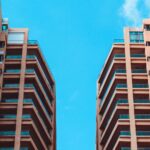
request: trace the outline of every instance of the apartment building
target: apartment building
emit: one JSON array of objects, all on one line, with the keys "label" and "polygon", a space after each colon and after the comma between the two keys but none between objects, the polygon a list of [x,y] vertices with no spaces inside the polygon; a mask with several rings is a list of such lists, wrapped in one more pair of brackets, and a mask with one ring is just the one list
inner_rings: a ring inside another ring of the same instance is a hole
[{"label": "apartment building", "polygon": [[96,149],[99,150],[150,150],[150,19],[145,19],[141,28],[132,28],[126,27],[124,30],[124,39],[115,39],[110,51],[110,52],[103,68],[97,82],[97,113],[96,120],[97,124],[96,133]]},{"label": "apartment building", "polygon": [[0,21],[0,150],[56,150],[56,105],[55,86],[55,82],[46,62],[42,54],[38,41],[34,40],[29,40],[28,33],[28,29],[24,28],[9,28],[8,19],[3,19],[1,16]]}]

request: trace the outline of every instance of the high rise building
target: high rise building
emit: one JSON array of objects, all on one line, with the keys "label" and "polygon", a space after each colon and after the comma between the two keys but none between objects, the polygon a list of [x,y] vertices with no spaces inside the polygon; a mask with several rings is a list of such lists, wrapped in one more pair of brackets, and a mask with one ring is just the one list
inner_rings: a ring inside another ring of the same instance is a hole
[{"label": "high rise building", "polygon": [[124,39],[115,40],[113,44],[103,69],[98,80],[97,97],[97,130],[96,134],[97,138],[96,143],[97,150],[150,150],[150,19],[145,19],[141,28],[124,28]]},{"label": "high rise building", "polygon": [[8,19],[3,19],[0,16],[0,150],[56,150],[56,107],[55,86],[55,82],[49,69],[41,52],[38,42],[33,40],[29,40],[28,35],[28,29],[24,28],[9,28],[8,23]]}]

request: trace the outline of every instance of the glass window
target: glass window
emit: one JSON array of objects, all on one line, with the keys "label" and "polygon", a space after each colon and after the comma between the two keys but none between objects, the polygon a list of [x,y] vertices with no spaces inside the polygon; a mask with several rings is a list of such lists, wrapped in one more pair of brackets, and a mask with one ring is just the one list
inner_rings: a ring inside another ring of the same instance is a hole
[{"label": "glass window", "polygon": [[8,44],[23,44],[24,40],[24,32],[9,32],[8,35]]},{"label": "glass window", "polygon": [[134,31],[130,32],[130,42],[135,43],[140,43],[144,42],[144,39],[143,32],[138,32],[140,31],[132,32]]},{"label": "glass window", "polygon": [[7,31],[8,27],[6,24],[4,25],[2,25],[2,31]]}]

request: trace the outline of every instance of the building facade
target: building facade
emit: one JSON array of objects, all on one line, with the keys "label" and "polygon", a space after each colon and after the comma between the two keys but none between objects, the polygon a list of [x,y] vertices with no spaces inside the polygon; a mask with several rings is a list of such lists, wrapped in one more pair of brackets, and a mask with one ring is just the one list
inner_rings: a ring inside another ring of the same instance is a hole
[{"label": "building facade", "polygon": [[97,91],[97,115],[96,119],[97,123],[96,140],[96,149],[99,150],[150,150],[150,19],[144,19],[142,28],[124,28],[124,39],[115,40],[113,44],[103,69],[98,80]]},{"label": "building facade", "polygon": [[8,26],[8,20],[0,18],[0,150],[56,150],[56,107],[55,86],[55,82],[49,69],[41,52],[40,46],[37,41],[32,41],[28,40],[28,29],[10,28]]}]

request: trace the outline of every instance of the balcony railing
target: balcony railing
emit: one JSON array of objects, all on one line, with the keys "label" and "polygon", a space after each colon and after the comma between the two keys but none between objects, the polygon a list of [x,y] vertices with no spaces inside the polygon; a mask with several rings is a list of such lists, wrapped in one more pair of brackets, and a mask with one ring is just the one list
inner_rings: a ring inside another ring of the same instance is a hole
[{"label": "balcony railing", "polygon": [[136,132],[137,136],[150,136],[150,131],[138,131]]},{"label": "balcony railing", "polygon": [[23,40],[8,40],[7,43],[10,44],[24,44],[35,45],[39,45],[39,44],[37,40],[29,40],[26,42]]},{"label": "balcony railing", "polygon": [[[20,55],[6,55],[6,59],[21,59],[23,57]],[[27,55],[27,59],[35,59],[38,58],[34,55]]]},{"label": "balcony railing", "polygon": [[120,136],[130,136],[130,134],[131,136],[130,131],[120,131]]},{"label": "balcony railing", "polygon": [[6,72],[4,73],[20,73],[20,69],[8,69],[4,71]]},{"label": "balcony railing", "polygon": [[116,69],[114,73],[126,73],[126,70],[124,69],[117,69],[117,71]]},{"label": "balcony railing", "polygon": [[135,119],[150,119],[150,114],[136,114],[135,117]]},{"label": "balcony railing", "polygon": [[38,41],[36,40],[28,40],[28,44],[31,45],[39,45]]},{"label": "balcony railing", "polygon": [[6,55],[6,59],[21,59],[23,57],[20,55]]},{"label": "balcony railing", "polygon": [[[0,131],[0,136],[15,136],[15,131]],[[23,136],[29,136],[30,134],[30,132],[28,131],[22,131],[21,134]]]},{"label": "balcony railing", "polygon": [[144,148],[138,148],[138,150],[150,150],[150,147],[144,147],[146,148],[142,147]]},{"label": "balcony railing", "polygon": [[[18,103],[18,99],[2,99],[2,102],[9,103]],[[33,100],[31,99],[24,99],[24,103],[32,103],[33,105]]]},{"label": "balcony railing", "polygon": [[14,136],[15,135],[15,131],[0,131],[0,136]]},{"label": "balcony railing", "polygon": [[[1,147],[0,150],[14,150],[14,148],[12,147]],[[20,147],[20,150],[29,150],[29,148],[27,147]]]},{"label": "balcony railing", "polygon": [[145,54],[131,54],[131,57],[145,57]]},{"label": "balcony railing", "polygon": [[133,84],[133,88],[149,88],[148,84]]},{"label": "balcony railing", "polygon": [[9,147],[1,147],[0,150],[14,150],[13,146],[12,148],[10,147]]},{"label": "balcony railing", "polygon": [[135,39],[133,41],[131,38],[130,42],[133,43],[144,43],[144,40],[139,40]]},{"label": "balcony railing", "polygon": [[[116,85],[114,90],[115,92],[115,89],[120,88],[127,88],[127,84],[118,84]],[[107,92],[106,91],[101,100],[100,106],[101,106],[105,98]],[[108,91],[108,88],[109,88],[111,84],[110,84],[107,89],[105,90]]]},{"label": "balcony railing", "polygon": [[124,43],[124,39],[114,39],[114,41],[112,42],[117,43]]},{"label": "balcony railing", "polygon": [[121,150],[131,150],[131,148],[129,147],[121,147]]},{"label": "balcony railing", "polygon": [[[112,117],[114,113],[115,109],[115,107],[119,104],[128,104],[128,100],[126,99],[118,99],[115,104],[114,106],[113,104],[112,113],[111,112],[110,116],[107,117],[106,125],[108,125],[108,122],[110,122],[110,120]],[[118,117],[118,119],[129,119],[129,117],[124,115],[128,115],[126,114],[120,114]],[[107,110],[106,113],[108,110],[107,111],[108,107],[107,106],[107,109],[105,110]]]},{"label": "balcony railing", "polygon": [[41,103],[45,109],[46,114],[51,118],[51,114],[47,111],[45,104],[44,104],[42,99],[40,97],[34,85],[32,84],[25,84],[25,88],[33,88],[36,93],[38,97],[41,102]]},{"label": "balcony railing", "polygon": [[129,115],[127,114],[120,114],[119,117],[119,119],[129,119]]},{"label": "balcony railing", "polygon": [[134,103],[150,103],[150,100],[148,99],[136,99],[135,98]]},{"label": "balcony railing", "polygon": [[34,55],[27,55],[27,59],[35,59],[38,58]]},{"label": "balcony railing", "polygon": [[[139,148],[136,150],[150,150],[150,147],[144,147],[146,148],[142,147],[144,148]],[[129,147],[121,147],[121,150],[131,150],[131,148]]]},{"label": "balcony railing", "polygon": [[33,69],[26,69],[26,73],[28,74],[33,73],[35,73],[35,70]]},{"label": "balcony railing", "polygon": [[4,84],[4,87],[7,88],[19,88],[19,84]]},{"label": "balcony railing", "polygon": [[117,83],[116,88],[127,88],[127,84],[118,84]]},{"label": "balcony railing", "polygon": [[146,69],[134,69],[133,68],[132,73],[147,73]]},{"label": "balcony railing", "polygon": [[[16,115],[0,115],[0,118],[3,119],[16,119]],[[31,115],[29,114],[24,114],[26,115],[22,115],[22,119],[30,119],[31,117]]]},{"label": "balcony railing", "polygon": [[116,103],[117,104],[127,104],[128,102],[128,100],[126,99],[118,99]]},{"label": "balcony railing", "polygon": [[18,101],[18,99],[2,99],[2,102],[9,103],[17,103]]},{"label": "balcony railing", "polygon": [[124,58],[125,56],[125,54],[116,54],[115,53],[114,58]]}]

